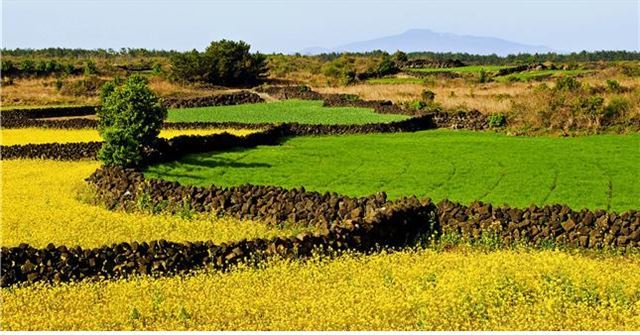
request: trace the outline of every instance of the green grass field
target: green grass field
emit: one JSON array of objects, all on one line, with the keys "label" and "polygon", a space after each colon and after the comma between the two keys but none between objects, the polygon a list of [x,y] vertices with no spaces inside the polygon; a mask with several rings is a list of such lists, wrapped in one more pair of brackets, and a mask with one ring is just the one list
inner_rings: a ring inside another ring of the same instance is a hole
[{"label": "green grass field", "polygon": [[322,101],[292,100],[253,104],[179,109],[170,109],[168,115],[168,122],[231,122],[254,123],[268,123],[295,122],[307,124],[353,124],[382,123],[403,120],[408,116],[388,114],[379,114],[368,108],[338,107],[322,107]]},{"label": "green grass field", "polygon": [[592,71],[586,70],[540,70],[538,71],[527,71],[494,78],[494,80],[499,81],[521,81],[542,80],[554,77],[563,76],[573,76],[588,73]]},{"label": "green grass field", "polygon": [[458,73],[478,73],[482,70],[489,72],[496,72],[502,69],[511,67],[512,66],[489,65],[476,65],[472,66],[467,66],[448,68],[424,68],[408,69],[408,71],[418,72],[425,73],[453,72]]},{"label": "green grass field", "polygon": [[185,184],[206,185],[214,184],[227,186],[247,183],[263,185],[280,185],[288,188],[304,186],[309,190],[332,191],[349,195],[365,195],[384,190],[391,197],[415,195],[428,196],[436,200],[447,198],[465,203],[475,200],[522,207],[532,204],[566,204],[575,209],[588,208],[621,211],[640,208],[640,135],[605,135],[570,138],[535,137],[511,137],[497,133],[438,130],[412,133],[309,137],[296,137],[279,146],[267,146],[233,152],[200,154],[188,156],[177,162],[150,167],[146,173],[149,177],[159,177]]}]

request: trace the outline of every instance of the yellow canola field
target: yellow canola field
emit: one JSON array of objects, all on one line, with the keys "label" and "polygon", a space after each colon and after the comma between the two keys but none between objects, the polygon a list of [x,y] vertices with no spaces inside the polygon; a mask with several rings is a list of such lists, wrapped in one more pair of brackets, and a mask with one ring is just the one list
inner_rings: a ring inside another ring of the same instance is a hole
[{"label": "yellow canola field", "polygon": [[128,213],[120,211],[112,211],[80,201],[78,196],[85,184],[84,179],[97,169],[99,164],[94,161],[67,162],[44,160],[9,160],[0,162],[2,174],[2,235],[1,246],[16,246],[20,243],[28,243],[36,247],[43,247],[50,243],[57,245],[92,247],[127,241],[148,241],[156,239],[165,239],[169,241],[199,241],[212,240],[218,242],[225,242],[244,238],[269,237],[284,234],[296,234],[294,228],[285,231],[252,221],[242,221],[226,218],[218,218],[213,215],[199,215],[190,219],[169,215],[153,215],[142,213]]},{"label": "yellow canola field", "polygon": [[[79,142],[102,141],[101,137],[95,129],[70,129],[36,128],[21,128],[19,129],[2,129],[0,132],[0,144],[5,145],[30,144],[51,143],[68,143]],[[208,135],[226,132],[236,135],[243,136],[254,132],[257,130],[241,129],[166,129],[161,131],[160,137],[170,138],[181,135]]]},{"label": "yellow canola field", "polygon": [[41,285],[2,290],[2,327],[6,330],[50,330],[191,329],[214,330],[224,329],[333,330],[515,330],[586,330],[614,329],[623,330],[640,329],[640,256],[604,256],[595,258],[556,251],[506,250],[486,253],[476,248],[445,252],[423,250],[376,254],[368,256],[340,256],[336,260],[318,259],[311,261],[275,261],[263,268],[246,268],[227,273],[214,272],[158,279],[140,277],[119,281],[66,284],[55,286]]}]

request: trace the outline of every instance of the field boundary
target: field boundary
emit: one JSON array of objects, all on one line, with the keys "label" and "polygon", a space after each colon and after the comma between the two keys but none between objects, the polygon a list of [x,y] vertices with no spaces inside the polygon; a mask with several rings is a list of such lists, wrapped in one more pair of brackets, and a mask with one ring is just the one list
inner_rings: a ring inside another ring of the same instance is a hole
[{"label": "field boundary", "polygon": [[317,233],[303,233],[293,236],[236,241],[218,244],[208,241],[176,243],[163,240],[147,242],[127,242],[89,249],[49,244],[46,248],[37,249],[25,244],[15,247],[1,249],[2,269],[1,286],[5,287],[24,282],[58,282],[82,280],[88,278],[120,278],[134,274],[157,275],[175,274],[207,266],[222,270],[241,261],[255,261],[269,256],[306,257],[323,250],[350,250],[366,251],[381,247],[401,247],[414,244],[422,239],[436,238],[443,234],[453,235],[469,241],[489,239],[500,245],[524,243],[536,246],[552,245],[594,249],[615,248],[623,250],[640,246],[640,212],[633,210],[622,213],[586,210],[576,211],[562,205],[532,206],[524,209],[474,202],[467,206],[446,199],[435,204],[428,198],[406,197],[388,202],[385,192],[363,197],[351,197],[330,193],[309,192],[304,189],[287,189],[275,186],[244,185],[225,188],[212,185],[208,187],[185,186],[175,182],[145,178],[140,170],[104,167],[95,171],[87,180],[96,190],[96,200],[111,209],[135,210],[144,198],[145,206],[164,206],[163,211],[177,211],[186,207],[196,212],[215,212],[219,215],[245,219],[257,219],[271,225],[293,223],[319,228]]},{"label": "field boundary", "polygon": [[[360,125],[343,124],[329,125],[324,125],[292,123],[282,123],[300,131],[293,131],[297,135],[320,134],[391,132],[385,125],[400,125],[404,123],[416,123],[430,115],[434,122],[430,128],[419,129],[445,128],[479,130],[489,129],[490,125],[486,116],[478,111],[460,111],[453,114],[441,111],[425,112],[403,108],[393,102],[385,100],[361,100],[357,95],[343,94],[320,94],[305,86],[272,86],[264,88],[256,88],[256,91],[269,94],[282,99],[323,100],[323,107],[354,107],[369,108],[380,114],[394,114],[411,116],[407,120],[385,123],[375,123]],[[5,110],[0,113],[0,128],[23,128],[30,127],[74,129],[97,128],[97,119],[79,118],[58,120],[44,119],[54,117],[79,117],[93,115],[100,106],[74,106],[72,107],[59,107]],[[265,101],[254,93],[246,91],[228,94],[224,98],[217,94],[215,99],[209,97],[181,98],[175,101],[169,100],[174,106],[189,107],[202,101],[217,101],[218,105],[230,105],[259,102]],[[189,129],[213,127],[217,128],[246,129],[256,129],[279,125],[275,123],[212,122],[211,122],[164,122],[164,129]],[[403,131],[401,125],[395,131]]]},{"label": "field boundary", "polygon": [[[237,136],[226,133],[209,135],[183,135],[168,139],[159,139],[157,148],[148,154],[148,159],[153,159],[171,152],[172,157],[176,157],[180,154],[197,153],[220,150],[235,146],[241,147],[250,142],[255,141],[255,145],[267,145],[280,142],[291,136],[329,135],[408,132],[432,129],[436,128],[431,115],[425,115],[395,122],[358,125],[309,125],[294,123],[287,123],[276,126],[269,124],[260,124],[251,129],[267,129],[263,131],[244,136]],[[0,160],[23,158],[38,158],[64,160],[92,159],[96,157],[102,142],[86,142],[82,143],[58,143],[24,144],[7,146],[0,145]],[[234,128],[240,124],[234,123],[181,123],[178,129],[217,128]]]}]

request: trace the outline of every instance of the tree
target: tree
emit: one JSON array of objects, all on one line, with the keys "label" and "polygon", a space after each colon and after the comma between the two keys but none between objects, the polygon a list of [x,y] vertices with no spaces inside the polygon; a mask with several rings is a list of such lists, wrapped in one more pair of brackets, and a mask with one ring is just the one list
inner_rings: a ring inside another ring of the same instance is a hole
[{"label": "tree", "polygon": [[101,96],[102,106],[98,111],[98,131],[105,141],[99,153],[99,157],[105,165],[116,165],[126,167],[133,167],[138,165],[142,162],[144,149],[152,147],[156,144],[163,122],[167,115],[167,110],[162,106],[158,97],[151,91],[145,78],[138,76],[132,76],[122,83],[117,79],[104,85]]},{"label": "tree", "polygon": [[399,69],[397,65],[390,56],[386,55],[377,66],[376,73],[379,76],[383,76],[398,73]]},{"label": "tree", "polygon": [[242,41],[221,40],[212,42],[202,54],[195,50],[185,53],[176,55],[171,59],[172,69],[172,76],[175,80],[193,82],[205,82],[217,85],[229,86],[246,85],[254,85],[260,82],[262,77],[266,72],[266,57],[260,53],[253,54],[249,53],[250,45]]}]

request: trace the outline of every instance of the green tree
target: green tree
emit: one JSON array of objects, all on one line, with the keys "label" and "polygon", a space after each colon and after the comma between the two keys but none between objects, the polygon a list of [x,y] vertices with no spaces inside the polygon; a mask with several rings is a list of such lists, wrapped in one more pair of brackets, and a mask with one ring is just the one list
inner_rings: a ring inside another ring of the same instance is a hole
[{"label": "green tree", "polygon": [[225,86],[252,85],[259,83],[266,72],[266,57],[260,53],[253,54],[249,53],[250,45],[242,41],[221,40],[212,42],[203,53],[194,50],[190,52],[176,55],[172,59],[172,77],[179,81],[202,82]]},{"label": "green tree", "polygon": [[384,56],[380,63],[378,65],[376,70],[376,74],[379,76],[383,76],[391,74],[397,73],[399,70],[395,62],[393,61],[392,57],[387,55],[388,56]]},{"label": "green tree", "polygon": [[126,167],[133,167],[139,165],[142,161],[144,151],[156,144],[163,122],[167,115],[167,110],[162,106],[158,97],[151,91],[145,78],[138,76],[132,76],[122,83],[117,79],[104,85],[101,96],[102,106],[98,111],[98,129],[105,142],[99,153],[99,157],[105,165],[116,165]]}]

